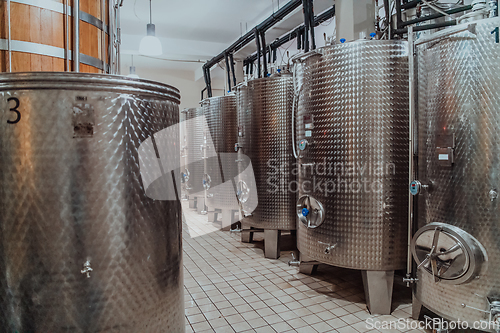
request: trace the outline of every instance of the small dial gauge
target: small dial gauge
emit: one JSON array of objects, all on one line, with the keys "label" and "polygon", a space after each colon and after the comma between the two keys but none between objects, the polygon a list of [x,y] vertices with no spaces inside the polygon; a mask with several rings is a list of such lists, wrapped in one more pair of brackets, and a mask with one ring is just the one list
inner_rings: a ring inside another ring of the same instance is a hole
[{"label": "small dial gauge", "polygon": [[299,141],[298,148],[302,151],[304,151],[306,148],[308,143],[307,140],[303,139]]}]

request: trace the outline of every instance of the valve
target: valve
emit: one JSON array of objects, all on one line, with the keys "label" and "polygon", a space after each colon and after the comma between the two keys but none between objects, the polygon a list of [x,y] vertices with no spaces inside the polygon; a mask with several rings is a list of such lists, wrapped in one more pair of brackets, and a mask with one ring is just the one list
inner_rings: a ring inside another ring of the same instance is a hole
[{"label": "valve", "polygon": [[307,208],[303,208],[302,211],[302,215],[306,217],[309,215],[309,210]]},{"label": "valve", "polygon": [[341,43],[345,43],[346,41],[346,39],[345,38],[341,38],[340,41]]}]

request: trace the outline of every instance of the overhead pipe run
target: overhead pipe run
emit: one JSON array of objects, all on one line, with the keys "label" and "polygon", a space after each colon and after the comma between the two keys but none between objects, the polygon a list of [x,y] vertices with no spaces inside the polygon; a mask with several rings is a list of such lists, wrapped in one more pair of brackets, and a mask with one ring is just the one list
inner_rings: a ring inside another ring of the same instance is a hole
[{"label": "overhead pipe run", "polygon": [[[422,0],[412,1],[402,4],[400,0],[396,0],[395,4],[396,12],[396,25],[397,29],[394,30],[394,34],[401,35],[408,33],[408,26],[442,17],[449,15],[458,13],[473,9],[472,8],[472,5],[467,5],[452,9],[444,11],[443,13],[439,12],[411,20],[407,21],[402,21],[402,11],[417,6]],[[438,23],[427,24],[413,27],[413,32],[423,31],[427,30],[440,28],[448,26],[452,26],[457,24],[457,19],[449,21]]]},{"label": "overhead pipe run", "polygon": [[[284,18],[291,13],[301,5],[302,5],[302,0],[291,0],[261,23],[255,27],[257,31],[266,31]],[[211,67],[212,67],[224,59],[224,54],[227,52],[233,54],[242,48],[256,38],[257,34],[253,31],[250,31],[241,37],[231,45],[225,50],[204,64],[204,68],[208,69],[208,71],[204,70],[205,76],[209,73]],[[211,93],[211,89],[207,89],[210,98],[212,97]],[[211,78],[207,77],[205,79],[206,83]]]},{"label": "overhead pipe run", "polygon": [[[280,47],[286,43],[296,38],[297,38],[297,49],[302,49],[302,41],[303,37],[302,35],[304,30],[304,26],[302,25],[291,32],[281,37],[270,44],[271,48],[274,50]],[[314,18],[314,27],[316,27],[330,19],[335,16],[335,6],[331,6],[333,7]],[[253,54],[244,60],[244,65],[253,64],[257,58],[257,54]]]}]

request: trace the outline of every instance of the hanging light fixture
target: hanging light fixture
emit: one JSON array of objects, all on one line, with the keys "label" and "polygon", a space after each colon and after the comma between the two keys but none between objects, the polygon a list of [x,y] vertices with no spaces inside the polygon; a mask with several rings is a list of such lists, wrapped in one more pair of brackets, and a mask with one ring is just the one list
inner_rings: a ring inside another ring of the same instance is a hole
[{"label": "hanging light fixture", "polygon": [[155,35],[155,26],[152,22],[152,11],[151,0],[150,1],[150,22],[147,26],[147,36],[143,37],[140,43],[139,53],[143,55],[154,56],[158,56],[162,54],[162,46],[160,41]]},{"label": "hanging light fixture", "polygon": [[139,78],[139,77],[136,73],[136,68],[133,63],[133,55],[131,55],[131,64],[130,68],[129,73],[127,76],[127,77],[134,78]]}]

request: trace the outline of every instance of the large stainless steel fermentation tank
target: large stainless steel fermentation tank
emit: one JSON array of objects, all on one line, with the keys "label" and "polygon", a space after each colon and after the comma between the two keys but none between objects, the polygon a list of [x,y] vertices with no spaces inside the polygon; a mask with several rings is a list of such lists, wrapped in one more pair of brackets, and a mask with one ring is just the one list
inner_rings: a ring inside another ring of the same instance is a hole
[{"label": "large stainless steel fermentation tank", "polygon": [[301,256],[301,272],[311,272],[316,265],[314,261],[347,268],[362,270],[366,299],[371,312],[381,314],[390,313],[394,270],[405,268],[407,249],[408,151],[408,47],[405,41],[390,41],[373,40],[344,43],[323,48],[318,55],[311,54],[304,57],[299,72],[303,72],[302,87],[297,87],[300,94],[296,129],[298,133],[297,142],[299,190],[296,212],[299,218],[298,229],[298,246]]},{"label": "large stainless steel fermentation tank", "polygon": [[[181,225],[180,201],[153,200],[146,196],[140,171],[139,146],[162,129],[178,125],[180,93],[175,88],[154,82],[94,74],[46,73],[0,74],[0,328],[10,332],[128,332],[155,331],[184,332]],[[180,140],[173,130],[169,141],[175,146]],[[179,159],[177,148],[171,159]]]},{"label": "large stainless steel fermentation tank", "polygon": [[202,101],[202,105],[203,113],[206,119],[208,130],[203,133],[205,141],[205,173],[203,182],[207,190],[206,195],[206,203],[210,216],[210,220],[215,220],[218,213],[222,213],[222,229],[228,229],[236,220],[234,215],[239,210],[239,206],[235,189],[234,178],[237,174],[238,170],[237,154],[235,152],[234,146],[237,135],[237,123],[236,96],[232,93],[231,95],[208,98]]},{"label": "large stainless steel fermentation tank", "polygon": [[186,191],[188,195],[190,208],[197,208],[198,212],[200,213],[205,210],[205,206],[204,199],[205,195],[202,181],[204,173],[203,150],[203,146],[204,142],[203,137],[204,122],[203,117],[203,109],[201,108],[189,108],[182,111],[185,115],[186,125],[184,125],[186,135],[185,142],[186,140],[185,152],[187,156],[186,159],[186,167],[183,171],[186,187]]},{"label": "large stainless steel fermentation tank", "polygon": [[467,321],[471,328],[491,331],[499,329],[486,323],[481,327],[472,327],[474,321],[499,321],[500,307],[500,200],[500,137],[498,132],[500,127],[500,46],[498,39],[499,18],[491,18],[450,28],[418,41],[417,49],[418,79],[418,182],[412,184],[414,193],[418,192],[418,230],[412,240],[412,251],[418,267],[417,274],[418,279],[414,295],[414,316],[418,317],[422,305],[447,319]]},{"label": "large stainless steel fermentation tank", "polygon": [[[245,229],[251,228],[264,229],[265,243],[265,257],[270,258],[278,258],[280,254],[280,241],[281,231],[296,230],[296,220],[295,207],[297,187],[294,171],[295,163],[291,145],[292,135],[292,112],[293,91],[292,76],[288,74],[276,74],[270,77],[252,80],[238,88],[238,123],[239,127],[238,138],[238,145],[240,153],[250,157],[254,171],[258,202],[256,209],[253,213],[246,208],[255,202],[255,198],[241,205],[244,216],[242,220],[242,241],[251,241],[252,233]],[[250,184],[239,183],[238,190],[240,194],[242,189],[251,188]],[[255,193],[247,193],[247,196],[255,196]]]}]

